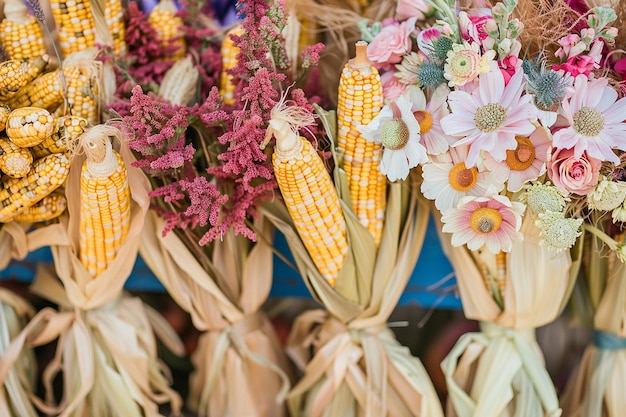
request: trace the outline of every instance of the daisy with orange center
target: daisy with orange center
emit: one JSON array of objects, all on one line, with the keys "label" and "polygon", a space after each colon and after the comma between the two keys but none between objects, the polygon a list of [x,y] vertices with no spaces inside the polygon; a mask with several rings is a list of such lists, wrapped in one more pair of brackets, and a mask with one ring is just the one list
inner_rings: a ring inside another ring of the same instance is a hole
[{"label": "daisy with orange center", "polygon": [[491,253],[510,252],[514,241],[522,241],[523,236],[520,231],[525,205],[518,202],[513,202],[504,196],[495,194],[487,197],[466,197],[462,198],[456,208],[452,208],[442,212],[443,232],[452,234],[451,242],[453,246],[458,247],[465,245],[471,250],[476,250],[486,247]]},{"label": "daisy with orange center", "polygon": [[428,102],[416,99],[415,95],[411,95],[413,113],[420,126],[420,140],[426,149],[427,153],[431,155],[436,155],[444,153],[457,139],[444,133],[441,124],[441,119],[449,114],[447,103],[447,97],[450,91],[445,85],[440,85],[433,93]]},{"label": "daisy with orange center", "polygon": [[484,165],[489,170],[502,182],[506,182],[507,190],[513,192],[519,191],[525,183],[535,180],[546,172],[546,162],[552,147],[552,141],[549,133],[544,127],[539,127],[528,137],[520,136],[516,136],[517,147],[515,149],[506,151],[506,159],[503,161],[498,161],[491,157],[489,153],[485,153]]},{"label": "daisy with orange center", "polygon": [[436,208],[441,211],[454,207],[463,196],[486,196],[488,188],[492,188],[498,192],[504,188],[504,183],[487,170],[480,170],[476,167],[467,167],[465,162],[468,146],[451,149],[447,156],[447,161],[442,157],[438,159],[443,162],[428,163],[423,166],[423,182],[421,186],[421,191],[426,198],[434,200]]}]

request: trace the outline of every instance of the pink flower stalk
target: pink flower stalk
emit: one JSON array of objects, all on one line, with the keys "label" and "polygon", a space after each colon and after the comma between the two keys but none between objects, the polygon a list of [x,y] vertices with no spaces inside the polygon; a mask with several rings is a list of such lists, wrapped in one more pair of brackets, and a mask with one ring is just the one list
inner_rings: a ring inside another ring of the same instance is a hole
[{"label": "pink flower stalk", "polygon": [[626,150],[626,98],[617,100],[618,95],[616,90],[609,86],[607,78],[589,79],[583,75],[578,75],[575,79],[571,96],[563,100],[560,112],[566,123],[566,127],[554,132],[553,146],[560,149],[573,149],[575,158],[580,158],[585,150],[590,157],[619,164],[620,160],[612,149]]},{"label": "pink flower stalk", "polygon": [[461,200],[457,207],[444,211],[441,219],[444,224],[442,229],[443,233],[452,233],[452,245],[456,247],[466,245],[471,250],[478,250],[485,246],[487,250],[495,254],[500,251],[510,252],[514,242],[523,240],[523,236],[520,231],[525,205],[518,202],[511,202],[507,197],[495,194],[489,197],[466,197]]},{"label": "pink flower stalk", "polygon": [[551,156],[549,164],[548,175],[558,189],[563,191],[580,195],[587,195],[598,183],[600,169],[602,165],[602,161],[589,157],[585,151],[580,157],[575,157],[573,149],[557,149],[555,148]]},{"label": "pink flower stalk", "polygon": [[369,44],[367,50],[369,59],[374,63],[379,65],[386,64],[396,64],[401,62],[403,56],[411,51],[412,45],[410,36],[415,30],[416,17],[412,17],[401,23],[392,24],[384,27]]},{"label": "pink flower stalk", "polygon": [[488,152],[497,162],[506,159],[506,151],[515,149],[517,145],[516,136],[529,136],[535,129],[533,123],[537,118],[537,109],[532,103],[531,95],[523,94],[525,84],[523,71],[519,67],[509,82],[505,87],[504,78],[499,70],[491,71],[480,75],[478,87],[470,93],[463,91],[452,91],[449,96],[448,101],[452,113],[441,119],[441,126],[446,134],[460,138],[453,146],[469,144],[470,148],[466,162],[469,168],[476,164],[482,152]]}]

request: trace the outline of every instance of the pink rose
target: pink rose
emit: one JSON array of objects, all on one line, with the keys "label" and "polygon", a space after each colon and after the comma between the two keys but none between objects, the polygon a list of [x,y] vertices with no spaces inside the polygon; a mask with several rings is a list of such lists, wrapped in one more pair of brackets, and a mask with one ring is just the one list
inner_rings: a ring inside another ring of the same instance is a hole
[{"label": "pink rose", "polygon": [[382,29],[375,37],[368,46],[367,50],[369,59],[373,62],[379,64],[395,64],[401,62],[403,56],[412,50],[412,42],[410,36],[415,29],[415,25],[417,18],[413,17],[401,23],[391,24],[383,27]]},{"label": "pink rose", "polygon": [[462,39],[470,42],[474,42],[482,45],[482,41],[488,37],[485,27],[487,22],[493,20],[493,17],[489,15],[478,16],[470,15],[463,11],[459,13],[458,18]]},{"label": "pink rose", "polygon": [[384,99],[388,101],[393,101],[402,95],[408,87],[407,84],[400,82],[398,78],[394,76],[394,71],[390,71],[382,73],[381,77],[381,81]]},{"label": "pink rose", "polygon": [[589,157],[585,151],[580,158],[575,158],[573,149],[557,149],[555,148],[548,163],[548,175],[555,185],[560,189],[580,195],[585,195],[591,191],[598,183],[599,173],[602,161]]},{"label": "pink rose", "polygon": [[416,17],[417,19],[422,20],[425,18],[425,14],[430,11],[430,7],[425,1],[421,0],[398,0],[396,8],[396,18],[400,21],[408,19],[412,17]]},{"label": "pink rose", "polygon": [[582,74],[588,77],[590,73],[593,69],[600,68],[593,57],[586,55],[575,55],[577,56],[570,57],[565,63],[553,65],[553,70],[557,71],[559,70],[563,70],[568,73],[575,77]]}]

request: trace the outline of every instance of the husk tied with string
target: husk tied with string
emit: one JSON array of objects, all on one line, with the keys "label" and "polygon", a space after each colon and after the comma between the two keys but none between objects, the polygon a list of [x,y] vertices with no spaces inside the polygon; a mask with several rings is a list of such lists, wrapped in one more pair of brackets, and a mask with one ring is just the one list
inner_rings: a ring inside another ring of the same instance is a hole
[{"label": "husk tied with string", "polygon": [[[285,237],[296,264],[297,269],[312,295],[323,308],[307,311],[296,318],[288,342],[288,354],[303,374],[288,396],[289,409],[292,416],[443,416],[441,405],[433,386],[420,361],[411,355],[409,349],[400,345],[386,323],[401,295],[417,261],[425,236],[429,210],[418,196],[417,178],[412,176],[406,182],[389,184],[383,234],[378,248],[371,232],[360,222],[350,206],[345,172],[336,158],[334,179],[347,229],[348,253],[338,274],[330,280],[322,275],[305,246],[283,201],[277,199],[264,206],[263,212]],[[318,109],[331,140],[334,141],[335,123],[334,113]],[[273,134],[281,135],[280,129]]]},{"label": "husk tied with string", "polygon": [[527,416],[531,415],[560,416],[561,412],[554,386],[544,366],[542,353],[535,339],[534,329],[551,322],[559,316],[568,300],[576,278],[580,257],[580,243],[569,251],[558,252],[540,244],[540,230],[535,224],[536,216],[526,211],[521,228],[524,241],[514,242],[510,253],[495,255],[487,251],[471,251],[466,247],[452,247],[450,235],[440,234],[442,246],[454,269],[465,316],[480,322],[481,332],[464,334],[441,364],[448,387],[447,415],[465,417]]},{"label": "husk tied with string", "polygon": [[[80,219],[79,185],[84,154],[75,154],[66,186],[66,195],[69,213],[47,231],[56,240],[51,246],[55,269],[41,268],[32,287],[33,292],[58,305],[58,309],[48,308],[39,311],[5,351],[0,364],[0,380],[4,380],[22,350],[57,341],[56,353],[44,370],[42,382],[45,389],[45,399],[30,393],[33,402],[42,413],[66,417],[147,416],[160,417],[159,404],[170,403],[174,414],[180,411],[181,399],[170,387],[166,372],[157,358],[155,332],[163,337],[166,344],[178,354],[182,354],[182,344],[165,322],[157,313],[147,308],[140,299],[124,294],[123,287],[133,268],[138,251],[139,239],[148,205],[148,182],[141,171],[132,167],[133,156],[125,146],[121,146],[125,140],[120,131],[112,126],[98,125],[81,136],[81,140],[104,146],[110,140],[119,152],[126,166],[131,197],[128,233],[117,254],[104,271],[95,276],[89,272],[80,259],[79,231]],[[58,373],[62,374],[62,398],[56,398],[53,383]]]}]

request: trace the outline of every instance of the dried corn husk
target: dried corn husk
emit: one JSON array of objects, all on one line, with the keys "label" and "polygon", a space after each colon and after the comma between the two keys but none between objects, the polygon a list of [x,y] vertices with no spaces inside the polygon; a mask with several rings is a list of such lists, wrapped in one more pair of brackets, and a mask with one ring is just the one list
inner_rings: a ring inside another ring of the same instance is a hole
[{"label": "dried corn husk", "polygon": [[481,272],[481,261],[488,270],[493,268],[493,255],[472,253],[465,247],[452,247],[449,235],[441,234],[442,247],[454,268],[465,315],[469,318],[481,321],[483,332],[464,335],[442,364],[450,395],[448,408],[450,415],[462,417],[475,416],[487,417],[537,415],[559,416],[560,412],[556,391],[543,364],[543,356],[536,343],[533,329],[551,322],[559,316],[572,291],[578,270],[581,244],[573,249],[573,259],[569,251],[555,252],[539,244],[540,235],[533,216],[527,213],[522,224],[523,241],[514,243],[511,252],[506,255],[506,275],[504,279],[504,287],[496,297],[485,284],[485,278]]},{"label": "dried corn husk", "polygon": [[[181,407],[181,399],[170,387],[156,355],[156,343],[152,328],[163,325],[163,321],[155,323],[138,298],[123,295],[122,288],[134,265],[138,251],[139,239],[149,201],[147,195],[149,184],[143,173],[132,166],[133,157],[127,147],[122,146],[119,151],[126,163],[132,198],[130,227],[126,241],[116,258],[103,273],[94,280],[77,256],[79,244],[78,193],[74,192],[78,187],[83,155],[75,156],[66,186],[69,216],[62,216],[54,232],[57,242],[51,246],[56,274],[42,267],[33,285],[32,291],[59,305],[59,309],[45,308],[36,315],[5,351],[0,363],[0,382],[17,359],[22,349],[42,345],[58,339],[57,353],[42,375],[48,402],[33,396],[34,403],[43,413],[71,417],[85,416],[98,417],[117,415],[128,417],[161,416],[157,405],[170,401],[175,414]],[[53,404],[52,382],[58,373],[63,373],[63,393],[59,404]],[[98,125],[103,134],[114,137],[118,142],[123,140],[120,131],[109,126]],[[182,353],[182,342],[170,339],[169,344],[177,353]]]},{"label": "dried corn husk", "polygon": [[199,72],[195,67],[190,55],[175,62],[165,74],[163,79],[159,88],[159,95],[167,100],[174,105],[186,105],[190,103],[196,95],[198,86]]},{"label": "dried corn husk", "polygon": [[266,316],[260,309],[269,294],[272,276],[271,248],[268,242],[271,238],[272,229],[262,217],[255,223],[259,242],[253,245],[245,239],[228,234],[213,246],[209,266],[203,266],[174,232],[163,235],[165,221],[151,211],[148,215],[141,243],[141,255],[177,303],[190,314],[195,327],[202,331],[197,348],[191,357],[196,369],[190,379],[189,408],[196,411],[202,416],[221,416],[280,417],[285,415],[284,399],[290,386],[290,370],[284,353],[278,343],[273,329]]}]

